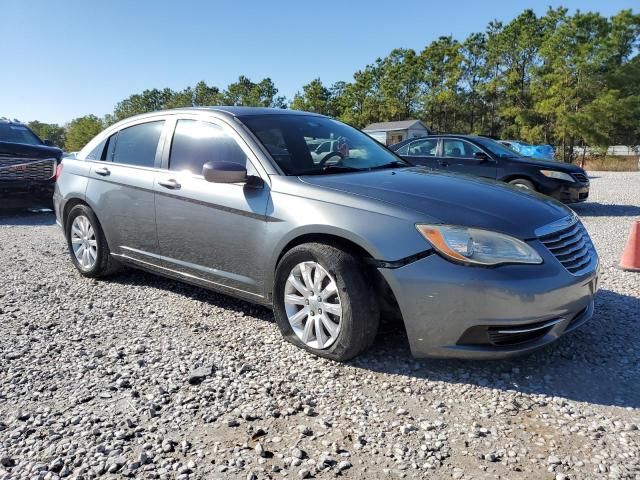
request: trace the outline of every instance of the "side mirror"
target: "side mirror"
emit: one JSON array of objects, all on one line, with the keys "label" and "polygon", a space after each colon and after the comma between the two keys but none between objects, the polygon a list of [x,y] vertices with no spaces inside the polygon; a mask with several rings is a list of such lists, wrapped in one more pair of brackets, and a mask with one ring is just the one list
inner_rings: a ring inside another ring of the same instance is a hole
[{"label": "side mirror", "polygon": [[490,160],[490,157],[484,152],[478,151],[480,152],[475,152],[473,155],[474,159],[479,160],[479,161]]},{"label": "side mirror", "polygon": [[45,139],[44,142],[45,145],[50,147],[54,147],[56,146],[53,141],[49,139]]},{"label": "side mirror", "polygon": [[221,161],[217,161],[213,162],[208,162],[203,165],[202,174],[206,181],[217,183],[245,183],[247,180],[247,171],[245,167],[237,163]]}]

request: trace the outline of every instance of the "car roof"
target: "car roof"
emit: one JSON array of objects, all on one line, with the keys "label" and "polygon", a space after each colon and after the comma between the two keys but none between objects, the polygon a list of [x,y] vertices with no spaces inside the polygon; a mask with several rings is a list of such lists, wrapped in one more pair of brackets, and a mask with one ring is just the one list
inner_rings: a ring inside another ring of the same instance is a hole
[{"label": "car roof", "polygon": [[132,120],[140,119],[179,112],[184,113],[199,113],[208,112],[217,113],[239,118],[247,116],[272,115],[302,115],[324,117],[321,115],[310,112],[278,108],[260,107],[230,106],[204,106],[202,107],[186,107],[149,112],[126,118],[116,124],[117,125],[124,122],[129,122]]},{"label": "car roof", "polygon": [[280,114],[293,115],[302,115],[323,116],[312,112],[310,112],[278,108],[262,107],[232,106],[208,106],[204,107],[190,107],[175,109],[176,110],[188,110],[201,111],[205,110],[223,112],[239,117],[245,116],[268,115]]},{"label": "car roof", "polygon": [[415,137],[404,140],[394,145],[395,146],[399,147],[414,141],[419,140],[433,138],[444,138],[442,137],[450,138],[454,138],[465,139],[474,141],[481,140],[492,140],[488,137],[481,136],[477,135],[459,134],[440,133],[416,137]]}]

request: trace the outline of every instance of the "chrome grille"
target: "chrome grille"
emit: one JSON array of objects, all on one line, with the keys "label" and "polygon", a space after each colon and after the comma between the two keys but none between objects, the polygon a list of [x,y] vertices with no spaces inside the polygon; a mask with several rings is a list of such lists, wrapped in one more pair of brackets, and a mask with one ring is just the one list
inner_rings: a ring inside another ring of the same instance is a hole
[{"label": "chrome grille", "polygon": [[565,221],[565,225],[570,222],[569,226],[562,227],[555,231],[539,236],[539,239],[570,273],[578,276],[593,270],[597,263],[597,254],[589,236],[586,230],[580,221],[574,218],[570,221]]},{"label": "chrome grille", "polygon": [[519,326],[501,327],[489,327],[487,331],[490,343],[496,346],[504,346],[515,345],[532,341],[544,336],[552,330],[555,325],[564,319],[561,317],[552,320]]},{"label": "chrome grille", "polygon": [[11,158],[0,158],[0,181],[11,180],[48,180],[54,176],[56,167],[56,160],[51,158],[47,159]]},{"label": "chrome grille", "polygon": [[581,173],[573,173],[572,176],[578,181],[582,183],[588,183],[588,179],[587,176]]}]

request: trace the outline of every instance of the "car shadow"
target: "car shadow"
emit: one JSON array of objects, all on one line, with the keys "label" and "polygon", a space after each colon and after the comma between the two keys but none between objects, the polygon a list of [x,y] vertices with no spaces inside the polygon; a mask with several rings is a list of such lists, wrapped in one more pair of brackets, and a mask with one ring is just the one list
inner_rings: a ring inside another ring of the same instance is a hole
[{"label": "car shadow", "polygon": [[[640,299],[602,289],[597,296],[594,317],[578,330],[563,337],[553,344],[531,354],[511,359],[482,361],[431,359],[416,359],[412,357],[404,328],[396,321],[383,322],[373,346],[363,354],[348,362],[351,366],[369,372],[378,372],[393,376],[422,379],[428,382],[442,382],[472,385],[506,391],[515,391],[530,394],[564,398],[582,402],[614,406],[640,408],[640,351],[637,347],[640,343],[640,317],[633,312],[640,312]],[[201,288],[136,270],[129,270],[109,279],[125,285],[145,285],[169,291],[203,303],[245,314],[270,323],[275,322],[270,309]]]},{"label": "car shadow", "polygon": [[589,202],[569,205],[580,217],[600,217],[605,216],[609,217],[622,216],[640,216],[640,206],[632,205],[603,204],[595,202]]},{"label": "car shadow", "polygon": [[0,226],[43,226],[55,224],[55,216],[52,210],[48,209],[33,208],[27,209],[0,209]]},{"label": "car shadow", "polygon": [[386,332],[384,336],[378,336],[374,345],[368,352],[352,361],[353,366],[366,370],[418,378],[430,381],[469,384],[495,389],[564,398],[582,402],[614,406],[640,408],[640,351],[637,347],[640,341],[640,298],[619,294],[609,290],[601,290],[597,295],[594,317],[579,329],[561,338],[556,342],[531,354],[504,360],[477,361],[473,360],[414,359],[410,356],[408,342],[403,331]]},{"label": "car shadow", "polygon": [[216,307],[233,311],[237,313],[243,313],[265,321],[274,322],[272,311],[268,308],[239,299],[198,286],[158,275],[145,271],[127,267],[126,269],[108,278],[108,282],[116,282],[123,285],[138,286],[149,286],[172,292],[179,295]]}]

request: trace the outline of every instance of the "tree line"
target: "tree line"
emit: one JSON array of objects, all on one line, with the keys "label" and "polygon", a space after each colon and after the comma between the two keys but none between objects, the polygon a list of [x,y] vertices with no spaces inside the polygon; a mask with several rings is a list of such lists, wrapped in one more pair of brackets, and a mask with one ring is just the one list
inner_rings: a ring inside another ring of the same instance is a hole
[{"label": "tree line", "polygon": [[29,125],[43,137],[50,138],[70,151],[78,150],[103,128],[131,115],[170,108],[211,105],[237,105],[291,108],[330,115],[360,128],[374,122],[420,118],[436,132],[469,133],[555,145],[559,160],[572,161],[579,146],[602,147],[618,144],[640,145],[640,15],[624,9],[610,18],[593,12],[569,14],[567,9],[559,7],[539,16],[528,8],[507,24],[492,20],[483,32],[473,33],[462,41],[443,35],[420,51],[399,48],[354,73],[352,80],[325,85],[320,78],[313,79],[288,101],[278,91],[272,80],[267,78],[255,83],[244,75],[222,90],[203,81],[182,90],[152,89],[131,96],[118,103],[111,114],[101,118],[91,115],[75,119],[64,127],[32,121]]}]

